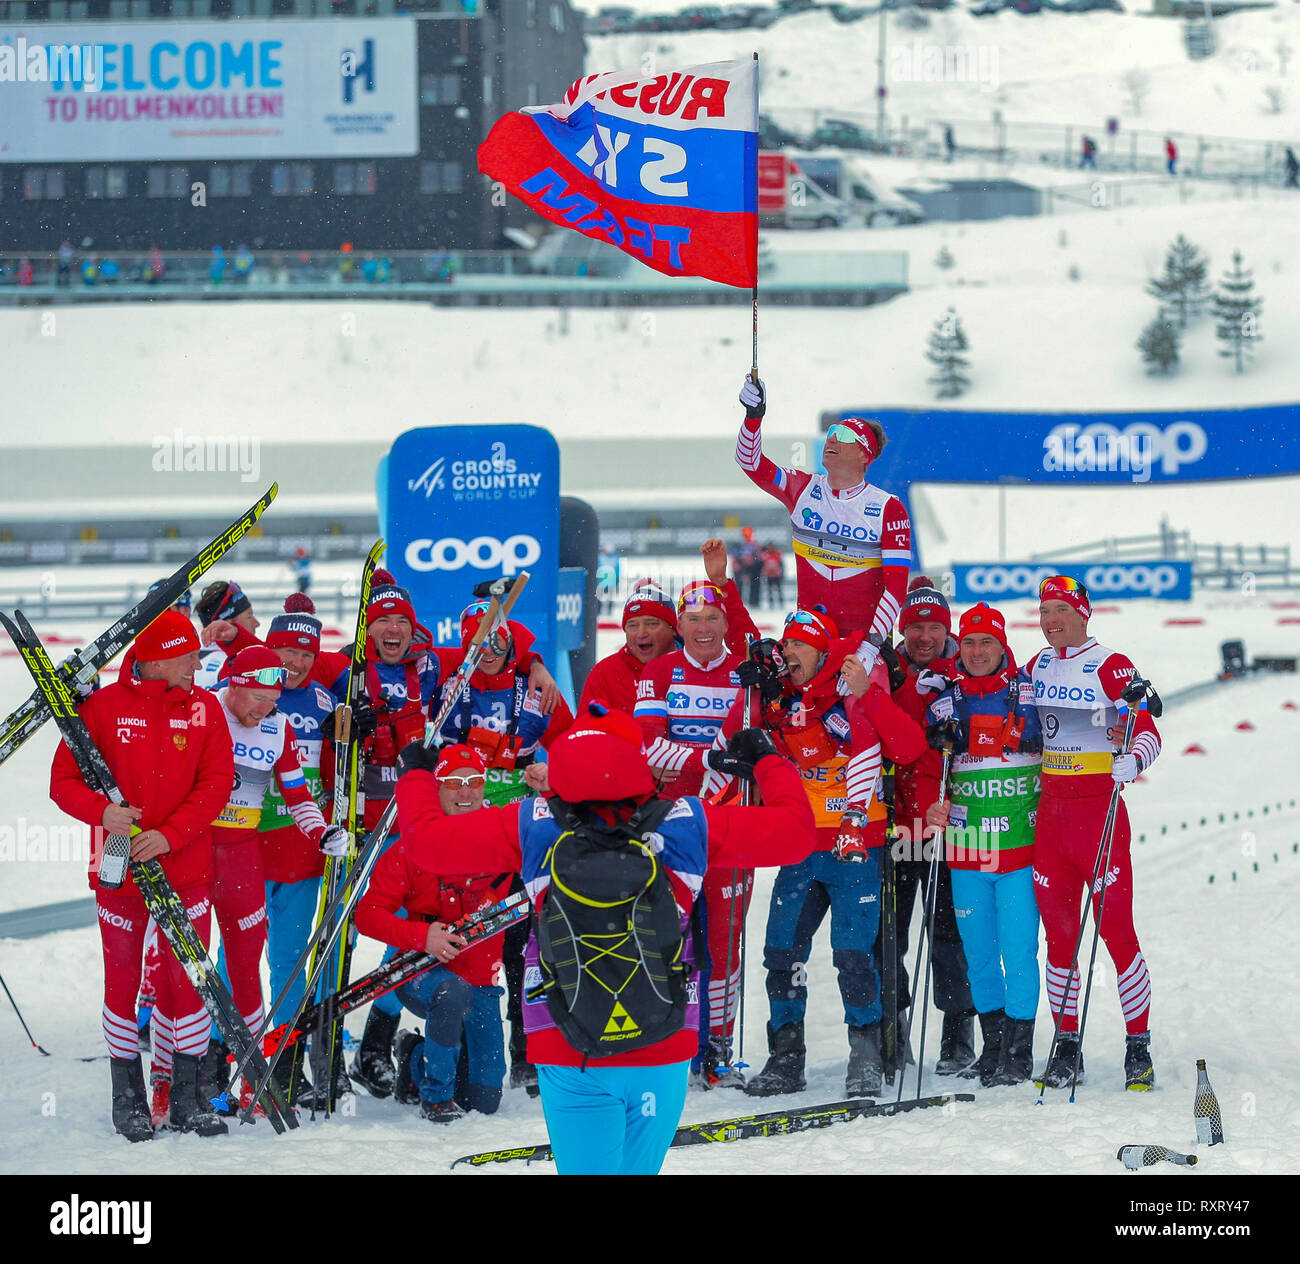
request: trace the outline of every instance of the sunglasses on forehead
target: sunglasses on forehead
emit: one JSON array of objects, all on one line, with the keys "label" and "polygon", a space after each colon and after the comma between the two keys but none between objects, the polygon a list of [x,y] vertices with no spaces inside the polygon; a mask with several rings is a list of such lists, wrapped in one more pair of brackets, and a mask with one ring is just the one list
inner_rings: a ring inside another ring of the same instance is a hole
[{"label": "sunglasses on forehead", "polygon": [[702,584],[681,594],[678,603],[679,613],[706,605],[725,605],[725,600],[722,591],[717,587],[711,584]]},{"label": "sunglasses on forehead", "polygon": [[1042,579],[1038,592],[1041,600],[1049,587],[1066,592],[1077,592],[1084,600],[1088,600],[1088,590],[1083,583],[1069,576],[1056,576]]},{"label": "sunglasses on forehead", "polygon": [[252,671],[237,673],[241,678],[259,685],[268,687],[281,686],[286,682],[288,673],[286,667],[267,667],[256,669]]}]

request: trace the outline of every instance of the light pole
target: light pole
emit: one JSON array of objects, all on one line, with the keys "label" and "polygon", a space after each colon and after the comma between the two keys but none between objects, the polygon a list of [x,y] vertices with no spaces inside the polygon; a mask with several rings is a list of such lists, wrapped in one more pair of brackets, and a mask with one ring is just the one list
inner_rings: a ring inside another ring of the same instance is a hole
[{"label": "light pole", "polygon": [[883,0],[879,12],[878,53],[877,65],[878,71],[877,94],[876,143],[878,152],[886,152],[885,136],[885,101],[887,92],[885,78],[885,56],[887,33],[887,10]]}]

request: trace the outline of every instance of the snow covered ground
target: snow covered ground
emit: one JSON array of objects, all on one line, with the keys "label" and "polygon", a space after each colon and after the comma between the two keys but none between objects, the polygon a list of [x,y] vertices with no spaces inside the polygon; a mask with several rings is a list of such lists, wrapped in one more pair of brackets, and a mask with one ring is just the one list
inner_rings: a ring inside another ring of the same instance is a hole
[{"label": "snow covered ground", "polygon": [[[1199,1174],[1293,1172],[1300,1111],[1292,1082],[1300,1014],[1293,982],[1300,938],[1293,912],[1300,890],[1300,811],[1290,808],[1300,743],[1300,711],[1282,709],[1286,701],[1300,702],[1300,681],[1270,676],[1170,710],[1161,723],[1166,753],[1148,780],[1127,792],[1135,836],[1136,918],[1154,985],[1153,1052],[1161,1089],[1150,1096],[1122,1092],[1123,1027],[1104,950],[1088,1026],[1088,1081],[1072,1107],[1057,1093],[1038,1109],[1032,1087],[975,1090],[977,1101],[948,1110],[842,1125],[823,1133],[669,1152],[666,1173],[1120,1173],[1114,1150],[1125,1142],[1159,1143],[1187,1153],[1194,1148],[1192,1105],[1196,1058],[1205,1057],[1223,1108],[1227,1145],[1200,1152]],[[358,1096],[354,1115],[317,1122],[279,1139],[263,1124],[214,1141],[163,1135],[147,1148],[114,1138],[109,1121],[107,1068],[76,1059],[103,1053],[99,1024],[101,973],[97,930],[89,929],[0,943],[0,966],[37,1039],[55,1056],[45,1060],[30,1049],[10,1009],[0,1011],[0,1172],[81,1172],[436,1173],[462,1153],[546,1140],[540,1105],[509,1089],[498,1116],[471,1116],[446,1131],[432,1129],[413,1109]],[[1215,674],[1218,640],[1242,634],[1251,652],[1300,653],[1300,625],[1279,623],[1289,609],[1226,598],[1197,605],[1204,627],[1164,627],[1171,608],[1154,602],[1128,604],[1120,614],[1099,616],[1099,635],[1126,650],[1165,692]],[[49,726],[0,770],[0,849],[0,910],[83,896],[84,860],[15,860],[16,840],[64,821],[45,796],[54,735]],[[809,1086],[805,1095],[762,1102],[760,1110],[840,1098],[846,1046],[825,929],[810,962]],[[750,920],[745,1049],[748,1062],[761,1065],[765,1014],[760,948],[773,873],[762,871]],[[746,1113],[757,1103],[731,1091],[690,1095],[685,1118],[700,1121]],[[1040,644],[1025,607],[1008,607],[1013,647],[1025,656]],[[14,658],[0,657],[0,698],[15,699],[27,692],[27,677]],[[355,958],[358,972],[378,963],[379,946],[362,939]],[[1036,1044],[1040,1066],[1051,1036],[1044,999]],[[972,1087],[926,1075],[923,1092]],[[932,1067],[939,1019],[931,1013],[925,1062]],[[1179,753],[1193,741],[1207,748],[1206,756]],[[602,653],[618,638],[604,633]],[[359,1035],[364,1014],[348,1025]]]}]

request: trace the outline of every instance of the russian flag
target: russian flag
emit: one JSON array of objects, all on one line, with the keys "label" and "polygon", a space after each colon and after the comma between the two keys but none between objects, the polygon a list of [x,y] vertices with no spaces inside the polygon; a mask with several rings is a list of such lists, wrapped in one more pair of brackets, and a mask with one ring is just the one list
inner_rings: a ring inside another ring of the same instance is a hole
[{"label": "russian flag", "polygon": [[693,66],[648,76],[609,71],[576,81],[559,104],[511,112],[496,123],[478,151],[479,169],[545,218],[614,245],[661,273],[704,277],[732,286],[749,287],[757,284],[757,63],[749,59]]}]

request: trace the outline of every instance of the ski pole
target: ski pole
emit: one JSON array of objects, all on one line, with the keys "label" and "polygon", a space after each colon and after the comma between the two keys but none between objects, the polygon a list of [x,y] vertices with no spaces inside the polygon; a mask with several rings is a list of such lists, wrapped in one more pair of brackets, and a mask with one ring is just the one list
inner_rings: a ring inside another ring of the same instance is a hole
[{"label": "ski pole", "polygon": [[32,1046],[43,1056],[51,1056],[34,1038],[23,1017],[1,973],[0,976],[0,987],[2,987]]},{"label": "ski pole", "polygon": [[[731,896],[729,902],[729,917],[724,1002],[723,1031],[729,1035],[731,1028],[731,987],[737,891],[741,870],[733,867],[731,878]],[[746,689],[744,725],[747,729],[753,726],[754,689]],[[752,783],[746,780],[742,787],[742,803],[747,805],[752,802]],[[741,967],[740,1000],[743,1004],[744,982],[743,950],[742,952]],[[743,1047],[743,1019],[737,1048]],[[742,922],[742,939],[744,934],[744,926]],[[742,1056],[738,1051],[737,1060]]]},{"label": "ski pole", "polygon": [[[1059,1010],[1053,1007],[1054,1030],[1047,1063],[1049,1067],[1059,1042],[1064,1016],[1077,973],[1079,955],[1086,930],[1088,908],[1097,890],[1099,875],[1108,867],[1122,784],[1117,781],[1113,786],[1092,875],[1081,912],[1078,935]],[[1120,695],[1129,708],[1121,743],[1121,754],[1129,753],[1140,704],[1146,703],[1158,717],[1163,707],[1149,682],[1137,677]],[[1073,1103],[1081,1059],[1082,1037],[1091,985],[1092,968],[1095,958],[1106,886],[1103,882],[1094,917],[1094,932],[1084,1009],[1072,1077],[1070,1099]],[[1046,1084],[1046,1070],[1044,1072],[1036,1105],[1043,1105]]]},{"label": "ski pole", "polygon": [[[928,1016],[928,1004],[933,958],[934,923],[937,905],[938,865],[946,832],[941,828],[936,833],[932,842],[932,851],[927,878],[926,905],[926,918],[924,930],[925,954],[925,974],[920,994],[921,1008],[921,1027],[917,1056],[917,1079],[916,1098],[920,1100],[924,1061],[925,1040]],[[947,796],[947,788],[952,756],[952,748],[950,744],[944,748],[939,789],[941,803]]]}]

